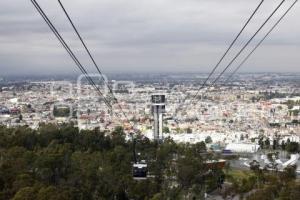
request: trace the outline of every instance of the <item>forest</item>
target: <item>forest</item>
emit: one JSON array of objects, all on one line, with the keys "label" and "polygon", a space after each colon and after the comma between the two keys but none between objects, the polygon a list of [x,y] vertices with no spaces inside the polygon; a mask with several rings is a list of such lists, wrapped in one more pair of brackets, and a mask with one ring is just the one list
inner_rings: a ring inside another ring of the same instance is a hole
[{"label": "forest", "polygon": [[[157,200],[204,199],[205,193],[210,193],[214,191],[222,191],[223,198],[237,196],[250,200],[270,200],[274,199],[285,200],[294,200],[300,198],[300,184],[296,177],[294,166],[287,169],[283,172],[269,172],[261,169],[255,165],[251,166],[251,170],[242,172],[234,170],[228,165],[223,169],[206,167],[206,160],[217,159],[214,154],[208,153],[205,142],[193,144],[177,144],[168,137],[161,143],[153,142],[137,133],[134,140],[127,136],[121,127],[117,127],[111,132],[103,132],[99,130],[79,130],[71,124],[65,125],[42,124],[38,130],[33,130],[27,127],[8,128],[0,125],[0,200],[87,200],[91,199],[102,200],[124,200],[128,199],[141,200]],[[133,178],[132,167],[134,160],[134,149],[136,149],[138,160],[147,160],[149,171],[147,179],[137,180]]]},{"label": "forest", "polygon": [[149,167],[149,177],[145,180],[136,180],[132,178],[133,150],[133,140],[127,139],[122,127],[117,127],[110,133],[97,130],[89,131],[84,130],[80,131],[72,125],[56,125],[49,124],[43,125],[37,130],[32,130],[26,127],[10,128],[0,127],[0,199],[28,200],[86,199],[181,199],[183,195],[195,198],[202,198],[205,190],[212,190],[218,187],[218,180],[225,175],[221,170],[216,169],[209,173],[204,164],[203,153],[207,150],[204,142],[193,145],[177,145],[170,139],[165,139],[164,143],[159,144],[141,136],[136,135],[136,148],[140,160],[147,160]]}]

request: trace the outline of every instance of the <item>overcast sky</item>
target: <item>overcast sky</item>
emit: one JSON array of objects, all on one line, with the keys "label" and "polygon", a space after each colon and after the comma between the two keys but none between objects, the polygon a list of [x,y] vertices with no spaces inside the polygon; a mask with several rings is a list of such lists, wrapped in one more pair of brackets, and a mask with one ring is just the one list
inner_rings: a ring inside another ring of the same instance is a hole
[{"label": "overcast sky", "polygon": [[[121,72],[126,71],[147,72],[160,71],[164,72],[173,71],[193,71],[206,72],[211,70],[261,0],[61,0],[93,54],[98,64],[104,72]],[[0,0],[0,64],[1,74],[62,74],[78,72],[73,62],[34,8],[30,0]],[[298,3],[266,41],[243,67],[242,71],[253,71],[300,72],[300,32],[299,19],[300,3]],[[83,63],[92,72],[93,67],[56,0],[38,0],[41,6]],[[250,37],[277,5],[282,0],[265,0],[263,6],[259,11],[223,64],[225,66],[245,41]],[[294,0],[287,0],[282,8],[245,53],[247,53]],[[236,62],[233,68],[239,63]]]}]

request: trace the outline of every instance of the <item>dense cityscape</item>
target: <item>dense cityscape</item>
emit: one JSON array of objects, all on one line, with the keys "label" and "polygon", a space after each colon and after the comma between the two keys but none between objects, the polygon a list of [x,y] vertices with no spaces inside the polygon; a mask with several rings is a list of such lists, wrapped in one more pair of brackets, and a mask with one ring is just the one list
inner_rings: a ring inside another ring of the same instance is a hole
[{"label": "dense cityscape", "polygon": [[[18,129],[22,127],[34,131],[46,131],[45,127],[52,123],[52,129],[60,129],[65,130],[70,125],[81,132],[98,130],[107,137],[113,136],[116,131],[116,127],[123,127],[124,142],[132,142],[132,133],[137,133],[143,142],[148,141],[155,141],[154,129],[155,125],[155,120],[153,116],[151,96],[156,95],[165,95],[165,109],[162,120],[162,129],[158,137],[166,141],[170,140],[180,146],[172,148],[193,148],[202,145],[201,155],[207,159],[206,163],[218,163],[222,169],[226,171],[226,181],[221,188],[215,191],[213,186],[206,186],[196,195],[205,194],[208,199],[220,198],[232,194],[237,198],[242,195],[250,197],[253,189],[248,189],[245,193],[237,194],[231,189],[234,180],[229,173],[251,173],[254,164],[258,164],[261,169],[283,173],[291,166],[295,166],[294,173],[300,174],[298,155],[300,138],[299,132],[300,108],[300,96],[298,74],[287,74],[262,73],[258,74],[239,74],[234,82],[224,85],[219,85],[202,92],[194,105],[190,100],[196,92],[205,74],[194,75],[186,74],[151,74],[132,75],[129,80],[127,75],[112,75],[110,83],[116,97],[121,108],[115,105],[111,111],[107,109],[104,101],[97,96],[94,89],[81,79],[74,80],[70,77],[62,80],[37,80],[33,78],[26,78],[22,81],[12,78],[1,82],[0,117],[1,126],[11,129]],[[151,157],[145,147],[139,147],[140,163],[147,159],[149,167],[155,164],[149,161]],[[126,113],[127,118],[122,117],[120,108]],[[178,179],[173,177],[174,187],[178,184]],[[154,173],[154,169],[149,169],[149,174]],[[100,80],[99,87],[104,87]],[[171,153],[173,161],[175,155]]]},{"label": "dense cityscape", "polygon": [[[199,87],[197,83],[201,82],[201,73],[198,78],[182,81],[187,75],[176,76],[168,75],[159,78],[164,81],[156,81],[154,76],[148,80],[115,80],[111,81],[112,87],[120,102],[121,106],[129,118],[124,118],[119,107],[115,105],[112,112],[107,109],[105,104],[91,87],[84,82],[80,83],[73,81],[27,81],[18,83],[10,82],[3,84],[1,88],[1,124],[9,127],[22,126],[27,126],[33,129],[37,129],[41,123],[50,123],[59,124],[72,122],[81,130],[98,128],[104,131],[111,131],[118,125],[124,126],[129,133],[133,123],[145,136],[151,137],[153,127],[151,109],[151,94],[166,94],[166,110],[164,114],[164,137],[172,136],[175,141],[193,143],[201,141],[208,135],[213,136],[213,142],[225,144],[235,141],[239,141],[242,135],[250,142],[252,138],[257,138],[261,132],[272,142],[276,135],[285,141],[289,139],[299,143],[298,127],[300,99],[299,83],[295,81],[298,75],[265,74],[240,75],[245,82],[238,81],[228,85],[219,86],[203,91],[196,104],[192,105],[190,100],[194,95]],[[62,113],[56,113],[55,109],[62,111]]]}]

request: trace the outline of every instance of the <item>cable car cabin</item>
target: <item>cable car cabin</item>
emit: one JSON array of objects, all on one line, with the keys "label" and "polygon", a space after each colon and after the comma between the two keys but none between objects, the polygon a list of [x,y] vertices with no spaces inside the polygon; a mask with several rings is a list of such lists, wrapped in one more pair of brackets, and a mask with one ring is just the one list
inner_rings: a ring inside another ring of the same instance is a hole
[{"label": "cable car cabin", "polygon": [[140,180],[147,179],[148,169],[148,167],[145,161],[140,162],[142,163],[134,163],[133,166],[133,178],[136,180]]}]

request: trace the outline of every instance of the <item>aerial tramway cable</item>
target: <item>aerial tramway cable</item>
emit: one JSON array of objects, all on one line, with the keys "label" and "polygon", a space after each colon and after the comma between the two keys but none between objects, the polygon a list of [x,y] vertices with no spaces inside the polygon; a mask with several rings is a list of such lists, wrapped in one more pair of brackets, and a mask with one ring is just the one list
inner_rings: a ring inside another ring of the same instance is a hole
[{"label": "aerial tramway cable", "polygon": [[[208,76],[200,87],[197,91],[195,95],[191,98],[193,103],[193,101],[198,95],[201,90],[204,89],[207,84],[208,81],[214,73],[226,56],[236,42],[237,40],[243,32],[255,15],[259,9],[262,5],[264,1],[265,0],[262,0],[255,9],[247,20],[243,27],[242,28],[231,43],[225,52],[222,56],[209,74]],[[187,100],[188,96],[186,96],[176,110],[176,112],[182,108],[183,104],[185,104],[186,100]]]},{"label": "aerial tramway cable", "polygon": [[[282,5],[286,0],[282,0],[278,6],[275,9],[264,22],[254,34],[247,42],[242,48],[229,63],[217,77],[209,86],[209,88],[215,85],[215,84],[227,70],[234,62],[246,48],[257,35],[267,23],[277,11]],[[195,103],[199,102],[198,101],[197,99]]]},{"label": "aerial tramway cable", "polygon": [[203,89],[206,85],[208,81],[214,73],[224,59],[235,43],[240,36],[243,32],[254,16],[257,12],[261,6],[263,4],[264,0],[262,0],[253,12],[242,28],[232,42],[220,59],[208,76],[205,80],[192,99],[197,96],[201,89]]},{"label": "aerial tramway cable", "polygon": [[[86,77],[99,93],[103,98],[105,103],[108,107],[111,111],[112,110],[111,106],[102,93],[88,74],[84,67],[81,64],[77,58],[56,29],[47,16],[43,11],[39,5],[35,0],[31,0],[31,1],[39,13],[60,42],[80,70]],[[135,140],[133,135],[131,135],[133,139],[134,162],[133,166],[133,178],[138,180],[142,180],[147,179],[148,167],[146,161],[141,162],[141,163],[137,161],[136,155],[135,152]],[[89,51],[78,32],[79,31],[75,31],[78,33],[78,37],[81,38],[81,41],[85,47],[91,57],[92,60],[95,61],[89,52]],[[99,68],[99,73],[101,74],[103,79],[105,80],[100,70]],[[126,115],[122,109],[124,116],[128,119]],[[111,88],[109,88],[111,93],[113,94]],[[74,27],[73,28],[77,30],[74,25]],[[97,66],[96,62],[94,66]],[[106,87],[109,87],[108,83]]]},{"label": "aerial tramway cable", "polygon": [[80,34],[78,30],[74,24],[71,18],[63,5],[60,0],[58,0],[59,3],[63,11],[67,18],[74,30],[76,34],[80,40],[86,51],[92,61],[94,65],[97,70],[97,71],[101,77],[102,80],[107,87],[112,96],[114,101],[116,101],[116,102],[118,106],[125,118],[129,121],[129,120],[126,114],[119,103],[118,99],[117,99],[113,93],[112,89],[109,85],[109,83],[105,80],[104,76],[96,62],[90,51]]},{"label": "aerial tramway cable", "polygon": [[107,100],[104,95],[96,85],[95,83],[88,74],[84,67],[82,65],[69,47],[64,40],[55,27],[51,22],[47,16],[39,5],[35,0],[31,0],[32,4],[34,5],[37,10],[49,27],[54,34],[60,42],[64,48],[68,53],[76,65],[85,76],[90,83],[96,90],[101,97],[103,98],[104,102],[109,109],[110,110],[111,110],[111,106]]},{"label": "aerial tramway cable", "polygon": [[259,28],[254,34],[247,42],[243,47],[229,63],[224,69],[218,76],[210,85],[211,86],[213,86],[227,70],[241,54],[257,35],[267,23],[277,11],[282,5],[286,0],[282,0],[281,2],[269,16]]},{"label": "aerial tramway cable", "polygon": [[236,73],[245,63],[257,49],[264,41],[270,34],[278,25],[286,15],[287,15],[297,2],[299,0],[295,0],[294,2],[287,10],[279,19],[272,27],[267,33],[260,41],[255,47],[247,56],[228,77],[224,82],[223,85],[226,85],[229,81]]}]

